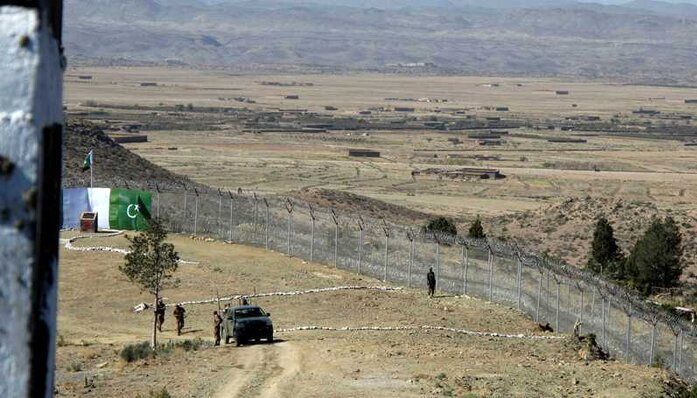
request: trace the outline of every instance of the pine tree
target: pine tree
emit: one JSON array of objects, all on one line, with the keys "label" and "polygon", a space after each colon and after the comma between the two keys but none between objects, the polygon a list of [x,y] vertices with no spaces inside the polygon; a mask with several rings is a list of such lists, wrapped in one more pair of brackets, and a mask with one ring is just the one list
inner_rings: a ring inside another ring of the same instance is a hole
[{"label": "pine tree", "polygon": [[622,269],[621,265],[623,261],[623,254],[618,246],[614,235],[614,231],[608,220],[604,217],[600,217],[596,224],[587,265],[587,269],[597,273],[605,273],[613,275],[616,277],[621,277]]},{"label": "pine tree", "polygon": [[635,286],[646,294],[650,293],[653,287],[673,287],[677,285],[684,266],[681,262],[682,254],[681,234],[677,225],[671,217],[667,217],[664,221],[655,218],[645,233],[636,243],[626,264],[627,274]]},{"label": "pine tree", "polygon": [[[125,257],[125,263],[118,268],[129,280],[154,296],[154,309],[156,307],[164,287],[168,282],[172,285],[176,285],[176,281],[172,281],[173,275],[178,266],[179,256],[172,244],[164,242],[167,236],[167,232],[161,223],[155,219],[151,219],[147,229],[142,234],[127,238],[130,243],[130,251]],[[157,344],[157,317],[153,311],[154,317],[151,344],[154,350]]]},{"label": "pine tree", "polygon": [[469,237],[479,239],[487,238],[483,228],[479,214],[477,217],[471,225],[469,229]]}]

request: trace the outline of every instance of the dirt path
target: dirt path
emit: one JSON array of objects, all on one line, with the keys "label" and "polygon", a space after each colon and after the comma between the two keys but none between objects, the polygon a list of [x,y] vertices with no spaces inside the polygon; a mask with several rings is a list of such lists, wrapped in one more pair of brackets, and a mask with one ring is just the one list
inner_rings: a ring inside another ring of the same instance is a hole
[{"label": "dirt path", "polygon": [[297,350],[290,342],[279,342],[272,345],[255,345],[242,348],[240,357],[243,358],[243,362],[233,367],[222,387],[215,393],[214,398],[259,397],[268,398],[283,396],[283,391],[280,386],[286,384],[301,368],[301,358],[298,354]]}]

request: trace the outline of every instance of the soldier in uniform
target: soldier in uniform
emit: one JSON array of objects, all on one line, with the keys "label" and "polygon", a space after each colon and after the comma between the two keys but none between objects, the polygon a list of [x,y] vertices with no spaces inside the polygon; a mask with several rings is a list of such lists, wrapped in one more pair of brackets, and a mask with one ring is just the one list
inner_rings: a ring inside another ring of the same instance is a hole
[{"label": "soldier in uniform", "polygon": [[181,332],[184,326],[184,322],[185,316],[186,311],[181,304],[177,304],[174,309],[173,314],[176,319],[177,323],[177,335],[181,335]]},{"label": "soldier in uniform", "polygon": [[157,319],[157,327],[160,332],[162,332],[162,326],[165,320],[165,315],[166,307],[162,299],[159,299],[156,306],[155,311],[155,312]]},{"label": "soldier in uniform", "polygon": [[214,330],[215,346],[219,346],[221,340],[220,327],[222,323],[222,319],[216,310],[213,312],[214,318]]},{"label": "soldier in uniform", "polygon": [[428,293],[429,297],[433,297],[435,293],[436,283],[436,278],[432,268],[432,266],[427,274]]}]

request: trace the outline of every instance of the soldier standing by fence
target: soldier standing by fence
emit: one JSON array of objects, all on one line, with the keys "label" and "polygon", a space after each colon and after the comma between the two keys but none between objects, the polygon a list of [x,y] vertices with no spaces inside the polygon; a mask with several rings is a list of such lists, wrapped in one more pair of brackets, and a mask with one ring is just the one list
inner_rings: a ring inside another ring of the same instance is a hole
[{"label": "soldier standing by fence", "polygon": [[435,293],[436,285],[436,279],[435,274],[433,271],[432,266],[427,274],[428,293],[429,297],[433,297]]},{"label": "soldier standing by fence", "polygon": [[155,311],[156,317],[157,315],[157,327],[160,332],[162,332],[162,326],[165,320],[165,315],[166,307],[162,299],[159,299],[156,306]]}]

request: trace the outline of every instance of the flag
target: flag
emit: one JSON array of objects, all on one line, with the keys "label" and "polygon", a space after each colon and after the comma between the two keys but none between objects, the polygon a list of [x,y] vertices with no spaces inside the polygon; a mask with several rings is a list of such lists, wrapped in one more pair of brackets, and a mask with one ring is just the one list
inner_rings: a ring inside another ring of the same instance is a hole
[{"label": "flag", "polygon": [[109,197],[109,208],[108,212],[109,220],[109,225],[111,229],[129,230],[143,230],[147,228],[150,217],[151,201],[151,194],[148,192],[135,190],[119,189],[111,189]]},{"label": "flag", "polygon": [[93,151],[91,150],[87,155],[83,162],[82,171],[86,171],[92,168],[93,162]]}]

